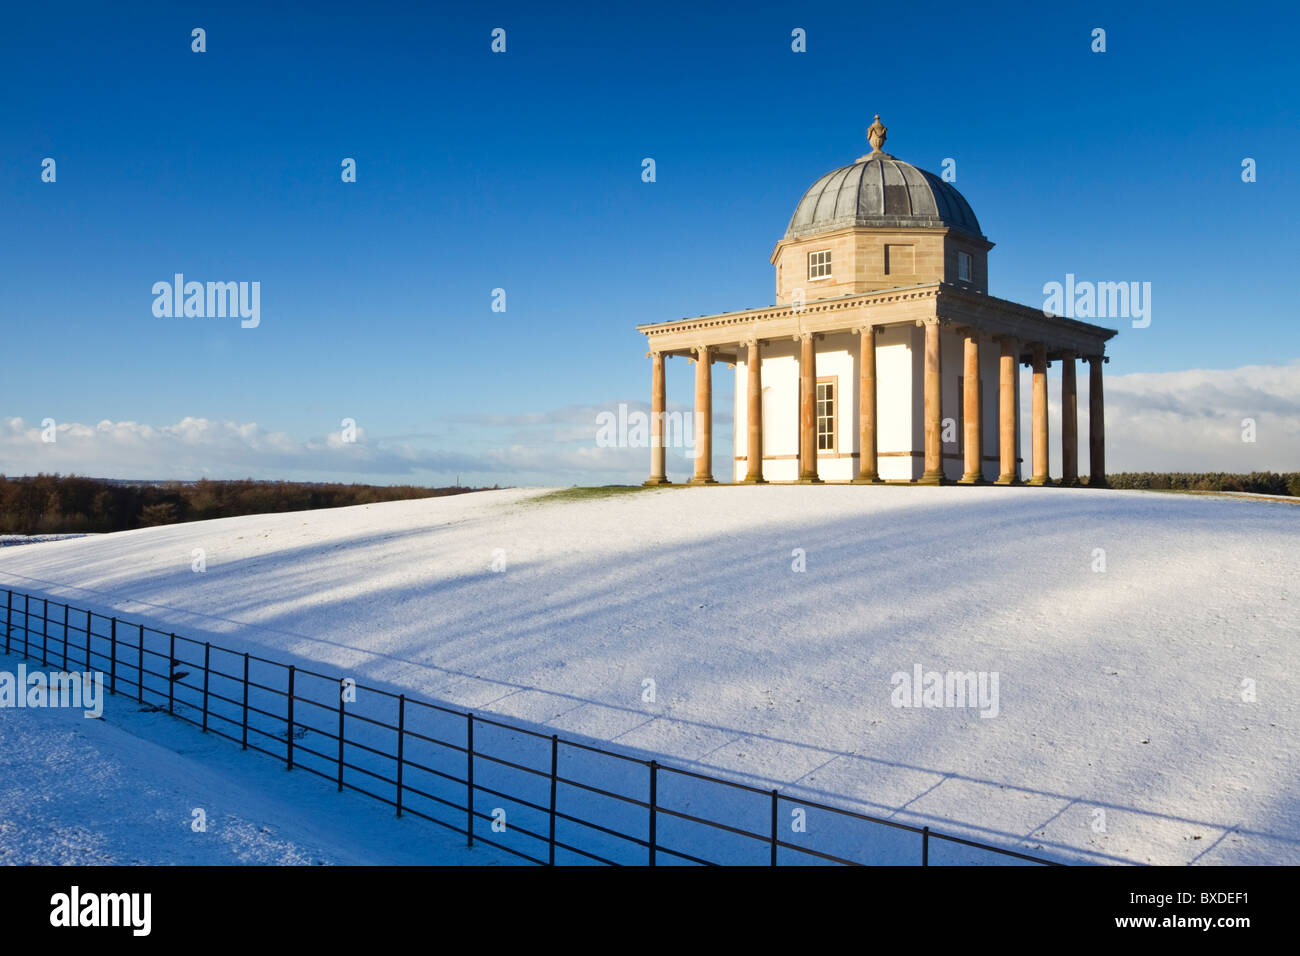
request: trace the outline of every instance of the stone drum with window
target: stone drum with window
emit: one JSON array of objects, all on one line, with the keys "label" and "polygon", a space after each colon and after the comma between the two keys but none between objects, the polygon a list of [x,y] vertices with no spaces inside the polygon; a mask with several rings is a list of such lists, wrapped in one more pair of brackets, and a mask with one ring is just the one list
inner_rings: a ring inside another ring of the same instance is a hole
[{"label": "stone drum with window", "polygon": [[883,152],[886,130],[877,117],[867,133],[873,151],[819,178],[804,194],[770,259],[776,270],[776,302],[773,306],[642,326],[652,363],[651,484],[666,484],[664,359],[678,355],[695,363],[695,483],[713,483],[712,368],[718,361],[735,368],[734,462],[731,481],[802,481],[1016,483],[1021,482],[1019,401],[1021,364],[1031,367],[1032,435],[1028,484],[1050,484],[1047,366],[1061,362],[1059,447],[1061,484],[1079,484],[1077,359],[1089,363],[1089,485],[1104,484],[1104,408],[1101,383],[1105,344],[1117,332],[988,295],[988,242],[968,202],[950,182]]}]

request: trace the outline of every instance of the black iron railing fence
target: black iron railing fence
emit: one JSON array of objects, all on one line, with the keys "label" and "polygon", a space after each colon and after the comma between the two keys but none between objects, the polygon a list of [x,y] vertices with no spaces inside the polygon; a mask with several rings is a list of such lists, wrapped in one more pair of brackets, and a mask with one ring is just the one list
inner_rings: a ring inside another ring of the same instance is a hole
[{"label": "black iron railing fence", "polygon": [[1035,856],[807,800],[545,734],[521,726],[222,647],[5,588],[5,649],[50,666],[105,674],[105,688],[256,751],[355,791],[459,834],[538,864],[591,862],[616,865],[669,863],[774,865],[794,863],[968,863],[1001,862],[1061,865]]}]

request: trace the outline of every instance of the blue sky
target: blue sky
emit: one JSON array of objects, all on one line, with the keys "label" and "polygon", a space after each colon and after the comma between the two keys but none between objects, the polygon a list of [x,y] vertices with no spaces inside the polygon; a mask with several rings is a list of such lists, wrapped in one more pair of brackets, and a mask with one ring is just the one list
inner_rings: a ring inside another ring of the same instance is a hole
[{"label": "blue sky", "polygon": [[[867,150],[863,131],[879,111],[894,155],[936,172],[947,156],[989,239],[991,294],[1041,305],[1043,283],[1065,278],[1151,282],[1152,325],[1113,340],[1109,376],[1136,374],[1218,370],[1251,388],[1242,366],[1293,366],[1300,357],[1295,299],[1298,121],[1294,7],[1186,5],[1164,13],[1134,5],[781,4],[608,6],[313,4],[309,14],[284,4],[8,6],[0,17],[0,206],[4,224],[0,472],[68,471],[131,477],[291,477],[389,482],[566,483],[639,478],[646,452],[595,454],[595,411],[648,399],[649,369],[637,324],[771,303],[773,278],[768,258],[804,188]],[[180,271],[189,279],[261,282],[261,322],[155,318],[151,285]],[[330,457],[328,438],[345,416],[359,422],[369,458]],[[1174,459],[1125,448],[1123,426],[1109,419],[1112,465],[1164,467]],[[56,451],[30,440],[43,418],[100,430],[79,445],[75,429]],[[669,401],[690,402],[690,367],[670,362]],[[1261,462],[1300,468],[1290,439]],[[715,403],[725,411],[732,382],[717,368]],[[340,182],[342,158],[357,159],[357,183]],[[1257,160],[1258,182],[1241,182],[1242,158]],[[207,52],[191,52],[191,28],[206,29]],[[1092,28],[1107,30],[1107,52],[1090,51]],[[41,182],[42,158],[57,160],[57,182]],[[807,30],[807,53],[791,52],[793,28]],[[506,29],[506,53],[489,51],[494,27]],[[641,182],[642,158],[656,159],[657,182]],[[491,311],[493,288],[506,289],[506,312]],[[1281,393],[1278,415],[1297,412]]]}]

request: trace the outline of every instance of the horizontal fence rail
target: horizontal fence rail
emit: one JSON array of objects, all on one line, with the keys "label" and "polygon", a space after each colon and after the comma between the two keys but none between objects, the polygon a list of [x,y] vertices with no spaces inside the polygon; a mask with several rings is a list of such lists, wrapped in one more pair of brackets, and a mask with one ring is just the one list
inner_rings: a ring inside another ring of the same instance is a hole
[{"label": "horizontal fence rail", "polygon": [[915,860],[921,865],[986,863],[1062,865],[1029,854],[823,804],[549,735],[490,717],[359,684],[347,677],[320,673],[5,588],[4,650],[50,666],[104,674],[108,693],[125,695],[147,710],[166,713],[251,750],[392,807],[398,817],[409,815],[537,864],[702,865],[873,864]]}]

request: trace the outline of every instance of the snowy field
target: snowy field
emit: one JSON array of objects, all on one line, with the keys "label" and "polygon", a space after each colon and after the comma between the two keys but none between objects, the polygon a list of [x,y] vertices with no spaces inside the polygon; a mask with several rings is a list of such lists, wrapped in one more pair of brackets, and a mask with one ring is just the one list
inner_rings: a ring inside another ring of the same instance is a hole
[{"label": "snowy field", "polygon": [[[753,784],[1068,862],[1300,863],[1299,710],[1300,506],[1274,501],[1066,489],[774,486],[662,489],[587,501],[537,501],[539,491],[505,491],[305,513],[235,518],[9,548],[0,553],[0,584],[241,650],[349,675],[368,683]],[[118,861],[409,861],[407,825],[455,862],[456,839],[390,811],[165,720],[111,702],[102,722],[42,713],[39,727],[0,711],[6,764],[0,818],[0,860],[27,859],[79,840]],[[137,812],[112,782],[71,800],[101,811],[49,823],[48,846],[32,834],[67,782],[40,753],[50,744],[119,770],[124,781],[143,765],[163,767],[157,791]],[[180,785],[192,774],[229,798],[232,837],[206,857],[185,838],[124,837],[111,822],[157,812],[188,833],[192,793]],[[921,670],[997,674],[996,716],[971,707],[898,707],[894,676]],[[331,813],[358,833],[322,822]],[[199,548],[207,570],[191,570]]]},{"label": "snowy field", "polygon": [[[0,865],[370,865],[501,864],[512,860],[492,848],[465,849],[463,839],[408,818],[396,820],[372,802],[354,794],[338,795],[310,776],[287,774],[278,762],[240,751],[160,713],[143,713],[133,701],[110,696],[101,719],[86,719],[81,711],[0,709]],[[15,672],[22,659],[0,654],[0,670]]]}]

